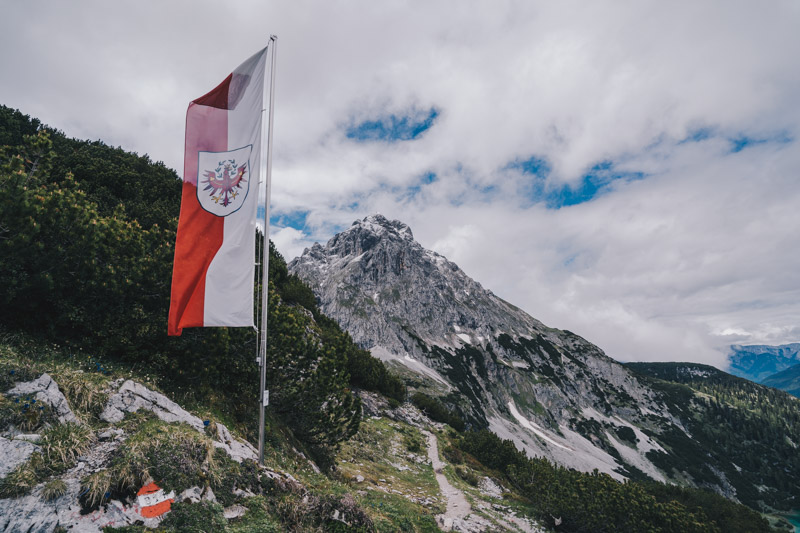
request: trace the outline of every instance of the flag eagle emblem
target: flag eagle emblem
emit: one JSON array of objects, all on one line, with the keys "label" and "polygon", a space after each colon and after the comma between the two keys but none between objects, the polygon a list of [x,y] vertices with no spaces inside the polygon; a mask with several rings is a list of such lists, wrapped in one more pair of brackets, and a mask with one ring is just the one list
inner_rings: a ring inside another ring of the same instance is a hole
[{"label": "flag eagle emblem", "polygon": [[217,216],[224,217],[237,211],[243,204],[249,190],[250,167],[249,162],[251,146],[246,146],[235,150],[224,152],[199,152],[199,168],[202,172],[197,189],[197,197],[203,209]]},{"label": "flag eagle emblem", "polygon": [[221,201],[223,207],[227,207],[239,194],[242,187],[242,183],[246,171],[247,165],[245,164],[238,167],[235,160],[232,159],[228,160],[220,161],[216,169],[212,171],[206,171],[205,175],[206,179],[202,183],[207,184],[203,191],[209,191],[211,198],[217,205]]}]

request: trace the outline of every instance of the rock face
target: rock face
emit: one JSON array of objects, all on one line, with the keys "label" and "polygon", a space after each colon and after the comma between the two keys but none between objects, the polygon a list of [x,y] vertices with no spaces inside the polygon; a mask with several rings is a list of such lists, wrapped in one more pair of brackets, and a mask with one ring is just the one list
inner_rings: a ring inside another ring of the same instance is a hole
[{"label": "rock face", "polygon": [[19,383],[13,388],[6,392],[7,395],[12,396],[34,395],[37,400],[47,404],[56,411],[60,423],[71,422],[77,423],[79,421],[70,408],[68,402],[56,383],[49,375],[45,373],[35,380],[24,383]]},{"label": "rock face", "polygon": [[[205,429],[205,424],[201,419],[185,410],[164,395],[149,389],[142,384],[127,380],[121,385],[116,393],[110,397],[100,418],[106,422],[115,423],[122,421],[126,413],[132,413],[141,410],[151,411],[163,421],[171,423],[186,423],[202,433]],[[223,449],[230,457],[240,463],[245,459],[255,460],[257,456],[257,450],[247,442],[239,440],[233,437],[228,429],[222,423],[216,423],[217,440],[212,443],[217,448]]]},{"label": "rock face", "polygon": [[11,440],[0,436],[0,455],[3,459],[0,462],[0,480],[4,477],[18,466],[26,462],[35,451],[39,451],[40,447],[27,441],[15,439]]},{"label": "rock face", "polygon": [[132,413],[141,409],[151,411],[166,422],[184,422],[201,432],[204,427],[203,421],[183,409],[165,396],[130,380],[126,380],[116,393],[110,397],[106,406],[100,417],[104,421],[114,423],[119,422],[123,419],[126,412]]},{"label": "rock face", "polygon": [[[419,388],[441,396],[474,427],[487,427],[503,438],[510,438],[532,455],[549,457],[554,462],[585,471],[598,469],[620,479],[640,470],[658,481],[669,477],[648,459],[648,453],[664,451],[652,432],[641,429],[674,424],[675,420],[661,399],[624,367],[605,355],[600,349],[575,334],[550,328],[482,287],[452,262],[416,242],[408,225],[375,214],[353,224],[349,229],[331,238],[324,247],[318,243],[289,264],[289,269],[312,287],[323,312],[338,321],[360,345],[407,374]],[[618,432],[635,436],[636,443],[621,442]]]},{"label": "rock face", "polygon": [[[325,246],[316,244],[288,265],[290,270],[309,284],[317,296],[323,312],[337,320],[351,334],[355,341],[383,360],[397,362],[417,373],[430,390],[444,392],[473,426],[488,427],[504,438],[511,438],[532,454],[546,456],[559,463],[584,470],[598,469],[621,479],[628,463],[660,480],[665,478],[645,456],[647,451],[661,447],[642,433],[640,448],[633,449],[606,436],[604,430],[591,435],[579,422],[591,418],[614,427],[643,425],[648,412],[666,412],[649,389],[638,382],[628,370],[603,354],[596,346],[569,332],[552,329],[482,287],[446,258],[419,245],[407,225],[375,215],[354,223],[349,229],[333,237]],[[625,448],[629,463],[622,461],[616,447]]]},{"label": "rock face", "polygon": [[[83,514],[79,500],[82,489],[81,480],[89,474],[107,468],[113,454],[127,438],[123,430],[112,426],[124,419],[125,414],[143,410],[151,411],[163,421],[171,423],[186,423],[200,432],[206,432],[206,427],[203,421],[163,395],[131,380],[119,380],[112,385],[118,388],[108,401],[100,419],[113,425],[97,432],[96,441],[89,452],[77,459],[77,464],[60,476],[66,487],[64,495],[48,501],[43,495],[45,483],[40,483],[26,495],[14,498],[0,499],[0,532],[52,531],[58,526],[77,532],[98,533],[104,526],[122,526],[141,523],[148,527],[157,527],[160,518],[143,518],[137,505],[111,499],[102,507],[88,514]],[[33,381],[19,384],[4,394],[11,395],[36,395],[37,400],[50,404],[58,414],[61,423],[78,421],[56,383],[46,373]],[[0,436],[0,480],[28,460],[33,453],[41,450],[40,446],[21,439],[40,435],[16,435],[13,439]],[[215,423],[216,434],[212,441],[213,447],[221,449],[240,464],[244,459],[257,460],[257,450],[251,445],[234,437],[224,425]],[[175,501],[192,500],[196,493],[197,499],[216,500],[209,487],[204,493],[199,486],[180,495]],[[283,476],[268,470],[261,470],[264,475],[280,480]],[[241,517],[242,509],[232,509],[229,514]]]}]

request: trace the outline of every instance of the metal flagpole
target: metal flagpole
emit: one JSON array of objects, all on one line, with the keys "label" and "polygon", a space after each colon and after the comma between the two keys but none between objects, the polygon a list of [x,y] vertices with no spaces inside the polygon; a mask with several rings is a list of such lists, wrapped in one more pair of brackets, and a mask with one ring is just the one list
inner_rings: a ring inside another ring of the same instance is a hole
[{"label": "metal flagpole", "polygon": [[259,430],[258,463],[263,466],[265,427],[265,408],[268,404],[269,394],[266,388],[266,359],[267,337],[268,298],[269,280],[269,214],[271,187],[274,100],[275,86],[275,75],[277,36],[270,35],[271,56],[269,108],[268,122],[266,179],[267,183],[265,202],[264,229],[264,243],[262,247],[262,290],[259,361],[261,374],[260,379]]}]

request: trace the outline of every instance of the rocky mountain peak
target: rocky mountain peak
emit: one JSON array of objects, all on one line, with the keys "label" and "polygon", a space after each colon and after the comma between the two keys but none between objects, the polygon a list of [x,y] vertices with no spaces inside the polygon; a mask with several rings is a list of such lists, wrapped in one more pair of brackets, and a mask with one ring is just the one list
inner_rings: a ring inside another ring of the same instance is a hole
[{"label": "rocky mountain peak", "polygon": [[333,251],[337,256],[342,257],[353,255],[359,255],[370,250],[382,242],[386,245],[390,243],[399,244],[406,244],[414,242],[413,234],[409,226],[398,220],[389,220],[381,214],[373,214],[362,219],[354,221],[350,228],[336,235],[327,243],[326,247]]},{"label": "rocky mountain peak", "polygon": [[[709,466],[702,472],[684,458],[702,456],[709,445],[689,432],[693,426],[692,410],[703,407],[684,391],[669,399],[672,389],[664,389],[606,356],[598,347],[570,332],[549,327],[485,289],[452,262],[416,242],[406,224],[374,214],[359,221],[323,245],[317,244],[289,263],[289,270],[311,286],[324,313],[337,321],[361,345],[404,377],[413,390],[436,396],[473,427],[485,427],[504,439],[511,439],[531,456],[542,456],[567,467],[585,471],[599,470],[616,478],[647,476],[660,482],[675,477],[713,488],[722,494],[736,496],[735,481],[744,492],[756,490],[740,476],[742,468],[727,459],[709,459]],[[694,366],[676,377],[707,378],[712,369]],[[682,455],[672,450],[693,450]]]}]

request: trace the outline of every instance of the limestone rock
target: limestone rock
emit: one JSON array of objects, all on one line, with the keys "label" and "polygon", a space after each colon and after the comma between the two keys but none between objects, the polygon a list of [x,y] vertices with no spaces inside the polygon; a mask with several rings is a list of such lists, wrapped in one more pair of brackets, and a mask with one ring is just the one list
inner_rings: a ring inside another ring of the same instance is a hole
[{"label": "limestone rock", "polygon": [[196,486],[184,490],[176,499],[176,502],[183,502],[196,503],[202,500],[202,488]]},{"label": "limestone rock", "polygon": [[228,507],[224,508],[224,517],[229,520],[242,517],[246,514],[247,508],[239,504],[235,504]]},{"label": "limestone rock", "polygon": [[240,463],[244,460],[249,459],[255,461],[258,459],[258,450],[247,442],[241,441],[232,436],[229,430],[223,424],[216,422],[218,440],[214,441],[214,446],[223,449],[231,458]]},{"label": "limestone rock", "polygon": [[122,385],[116,394],[110,397],[103,412],[99,415],[102,420],[112,423],[121,422],[126,412],[132,413],[142,409],[151,411],[162,420],[166,422],[177,423],[184,422],[201,432],[205,429],[201,419],[189,413],[167,397],[157,392],[151,390],[140,384],[127,379]]},{"label": "limestone rock", "polygon": [[0,437],[0,480],[4,477],[18,466],[26,462],[32,454],[41,448],[36,445],[26,441],[16,439],[12,440]]},{"label": "limestone rock", "polygon": [[23,383],[17,383],[15,387],[9,390],[6,394],[14,396],[33,395],[37,400],[47,404],[54,409],[58,417],[59,422],[63,423],[68,422],[81,423],[70,408],[67,400],[56,383],[49,375],[45,373],[35,380]]}]

